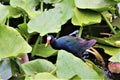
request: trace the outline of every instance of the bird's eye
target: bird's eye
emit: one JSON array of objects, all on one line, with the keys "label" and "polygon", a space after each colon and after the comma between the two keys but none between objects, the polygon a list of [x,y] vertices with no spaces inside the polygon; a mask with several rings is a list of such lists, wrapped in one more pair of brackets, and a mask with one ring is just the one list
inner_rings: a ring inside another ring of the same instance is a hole
[{"label": "bird's eye", "polygon": [[48,35],[47,40],[51,40],[51,36],[49,36]]}]

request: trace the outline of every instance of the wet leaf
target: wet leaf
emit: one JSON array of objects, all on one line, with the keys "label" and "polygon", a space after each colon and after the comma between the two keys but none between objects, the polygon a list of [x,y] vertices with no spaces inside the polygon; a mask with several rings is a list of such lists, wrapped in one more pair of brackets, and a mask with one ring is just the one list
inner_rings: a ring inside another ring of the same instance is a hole
[{"label": "wet leaf", "polygon": [[63,50],[60,50],[58,54],[57,63],[56,62],[57,70],[57,75],[60,79],[61,78],[69,79],[76,75],[80,76],[81,79],[100,79],[100,78],[96,72],[97,71],[95,71],[86,64],[80,59],[74,56],[70,53],[67,52]]},{"label": "wet leaf", "polygon": [[14,57],[27,53],[31,52],[32,49],[30,45],[28,45],[28,44],[22,37],[17,30],[11,27],[3,25],[0,25],[0,58],[10,57],[14,56]]},{"label": "wet leaf", "polygon": [[58,50],[54,50],[50,45],[46,47],[45,48],[45,44],[40,44],[42,45],[37,45],[36,49],[35,49],[34,53],[31,54],[44,57],[48,57],[54,54],[56,54],[54,53]]},{"label": "wet leaf", "polygon": [[55,66],[50,62],[44,59],[35,59],[37,60],[33,60],[29,62],[27,62],[23,64],[22,63],[22,67],[24,71],[27,75],[31,75],[32,76],[38,73],[43,72],[51,72],[54,68],[55,70]]},{"label": "wet leaf", "polygon": [[76,8],[74,8],[74,15],[72,19],[72,23],[75,25],[80,26],[84,26],[94,24],[102,22],[101,21],[101,17],[99,13],[89,10],[80,10]]},{"label": "wet leaf", "polygon": [[81,0],[75,0],[75,3],[78,8],[83,9],[91,9],[97,11],[101,11],[114,10],[115,8],[114,7],[116,3],[115,1],[111,0],[101,0],[97,1],[93,0],[95,1],[91,0],[83,0],[85,1]]}]

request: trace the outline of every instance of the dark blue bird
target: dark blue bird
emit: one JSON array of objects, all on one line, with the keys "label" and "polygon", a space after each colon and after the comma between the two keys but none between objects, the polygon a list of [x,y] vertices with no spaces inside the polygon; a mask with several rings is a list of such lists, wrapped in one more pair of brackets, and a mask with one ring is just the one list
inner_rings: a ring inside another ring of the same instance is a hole
[{"label": "dark blue bird", "polygon": [[74,54],[76,56],[81,58],[83,52],[84,53],[86,50],[87,49],[88,49],[93,46],[95,45],[96,41],[97,40],[87,40],[73,36],[70,35],[61,37],[57,39],[55,38],[51,35],[50,34],[47,38],[47,40],[46,45],[50,44],[52,47],[53,48],[58,50],[62,49]]}]

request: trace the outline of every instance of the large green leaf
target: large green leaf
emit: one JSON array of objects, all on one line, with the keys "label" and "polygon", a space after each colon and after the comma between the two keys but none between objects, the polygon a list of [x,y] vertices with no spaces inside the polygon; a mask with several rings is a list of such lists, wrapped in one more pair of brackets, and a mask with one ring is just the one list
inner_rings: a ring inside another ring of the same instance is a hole
[{"label": "large green leaf", "polygon": [[72,8],[73,10],[73,0],[70,0],[69,2],[66,0],[62,0],[64,1],[60,3],[54,8],[44,12],[42,14],[35,18],[29,21],[28,26],[28,30],[30,33],[35,32],[41,33],[39,34],[42,36],[43,36],[47,34],[48,33],[53,33],[57,32],[56,33],[60,31],[61,29],[61,25],[65,24],[73,15]]},{"label": "large green leaf", "polygon": [[48,57],[54,54],[57,50],[54,50],[50,45],[46,47],[45,48],[45,44],[40,44],[42,45],[37,45],[36,49],[35,49],[34,53],[31,54],[44,57]]},{"label": "large green leaf", "polygon": [[[41,73],[36,74],[34,77],[28,77],[28,76],[24,79],[27,80],[60,80],[56,78],[56,77],[49,73],[45,72]],[[64,79],[59,79],[62,80]]]},{"label": "large green leaf", "polygon": [[22,36],[27,40],[28,40],[28,38],[30,34],[29,35],[28,30],[27,23],[21,23],[23,24],[19,24],[17,29]]},{"label": "large green leaf", "polygon": [[107,37],[104,38],[102,38],[92,37],[97,40],[98,43],[111,46],[116,47],[120,47],[120,37],[119,33],[115,35],[114,35],[111,37],[105,38]]},{"label": "large green leaf", "polygon": [[94,0],[83,0],[85,1],[81,0],[75,0],[75,3],[78,8],[83,9],[91,9],[96,11],[100,11],[111,10],[116,9],[114,7],[116,3],[114,0],[98,0],[100,1],[96,0],[98,1]]},{"label": "large green leaf", "polygon": [[114,62],[120,62],[120,52],[116,54],[109,59],[109,61]]},{"label": "large green leaf", "polygon": [[24,71],[27,75],[32,75],[32,76],[36,74],[36,73],[45,72],[50,72],[54,69],[56,68],[52,63],[44,59],[37,59],[29,62],[25,62],[27,63],[22,64],[22,67]]},{"label": "large green leaf", "polygon": [[37,0],[10,0],[10,5],[13,7],[17,8],[17,7],[22,9],[20,10],[23,10],[28,14],[31,19],[35,17],[40,14],[40,11],[36,11],[32,9],[37,5],[38,5],[39,1]]},{"label": "large green leaf", "polygon": [[103,51],[107,54],[111,55],[112,56],[118,53],[119,51],[120,53],[120,48],[113,47],[108,45],[109,46],[99,44],[99,45],[94,46],[94,47],[99,48],[101,48],[105,50]]},{"label": "large green leaf", "polygon": [[0,3],[0,22],[1,24],[5,24],[7,16],[8,16],[9,12],[6,8],[5,6]]},{"label": "large green leaf", "polygon": [[9,10],[9,14],[8,17],[10,17],[17,18],[21,16],[22,14],[20,10],[11,6],[7,6],[5,7]]},{"label": "large green leaf", "polygon": [[80,10],[76,8],[74,8],[74,15],[72,19],[72,23],[75,25],[81,26],[92,25],[90,24],[100,23],[101,21],[101,17],[99,13],[89,10]]},{"label": "large green leaf", "polygon": [[11,76],[12,78],[12,74],[11,67],[10,60],[2,60],[4,61],[0,61],[0,79],[4,80],[8,80]]},{"label": "large green leaf", "polygon": [[67,52],[63,50],[60,50],[58,54],[57,63],[56,62],[57,70],[57,75],[60,79],[61,78],[69,79],[76,75],[80,76],[80,78],[85,80],[86,79],[94,79],[92,80],[96,79],[100,79],[100,78],[96,72],[86,64],[80,59],[74,56],[70,53]]},{"label": "large green leaf", "polygon": [[30,45],[28,45],[28,44],[21,36],[17,30],[11,27],[3,25],[0,24],[0,58],[9,57],[16,56],[31,52],[32,49]]}]

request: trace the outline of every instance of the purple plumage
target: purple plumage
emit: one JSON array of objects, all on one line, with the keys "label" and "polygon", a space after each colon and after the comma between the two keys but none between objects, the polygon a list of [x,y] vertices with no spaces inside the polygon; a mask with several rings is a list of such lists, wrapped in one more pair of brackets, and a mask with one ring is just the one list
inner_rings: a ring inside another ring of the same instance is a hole
[{"label": "purple plumage", "polygon": [[53,48],[58,50],[62,49],[74,54],[76,56],[80,57],[82,53],[83,53],[87,50],[85,49],[88,49],[93,46],[95,45],[96,41],[97,40],[87,40],[80,38],[72,36],[68,35],[70,36],[64,36],[57,39],[56,39],[51,35],[47,36],[50,38],[50,43],[52,47]]}]

